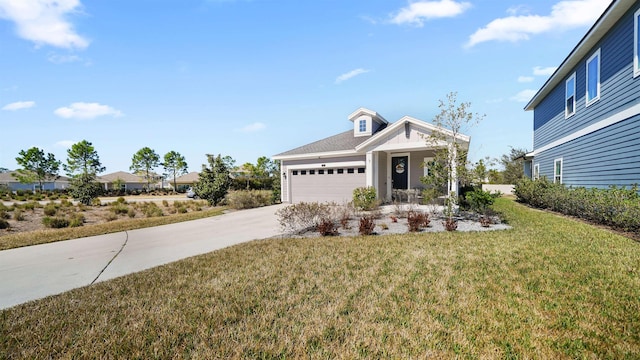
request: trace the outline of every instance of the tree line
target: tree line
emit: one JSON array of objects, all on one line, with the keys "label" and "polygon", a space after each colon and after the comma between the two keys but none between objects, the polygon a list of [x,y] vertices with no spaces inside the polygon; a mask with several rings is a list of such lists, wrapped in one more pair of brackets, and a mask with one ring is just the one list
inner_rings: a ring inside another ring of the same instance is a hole
[{"label": "tree line", "polygon": [[[15,159],[19,167],[12,175],[21,183],[37,184],[40,190],[44,189],[44,183],[58,180],[61,167],[70,178],[69,192],[72,197],[82,203],[89,205],[93,199],[102,194],[103,189],[97,180],[98,175],[107,169],[101,164],[99,155],[91,142],[84,140],[72,145],[67,151],[66,163],[56,159],[54,154],[45,152],[37,147],[21,150]],[[279,164],[264,156],[258,158],[256,165],[248,162],[239,168],[234,167],[235,161],[231,156],[214,155],[206,154],[208,164],[204,164],[195,190],[198,196],[216,205],[223,199],[229,189],[275,189],[279,195],[280,187],[279,178]],[[133,154],[129,170],[146,180],[146,190],[151,189],[151,183],[157,179],[155,169],[162,165],[164,171],[162,178],[171,180],[174,190],[177,190],[177,177],[187,173],[188,167],[185,157],[176,151],[169,151],[162,157],[154,150],[148,147],[144,147]],[[0,168],[0,172],[9,172],[7,168]]]}]

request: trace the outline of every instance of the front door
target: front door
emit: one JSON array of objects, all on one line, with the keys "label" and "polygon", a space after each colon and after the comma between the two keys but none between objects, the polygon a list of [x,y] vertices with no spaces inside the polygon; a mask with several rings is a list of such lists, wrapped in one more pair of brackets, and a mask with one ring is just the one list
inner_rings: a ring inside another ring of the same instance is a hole
[{"label": "front door", "polygon": [[392,169],[391,167],[392,175],[392,189],[408,189],[408,156],[400,156],[398,157],[392,157]]}]

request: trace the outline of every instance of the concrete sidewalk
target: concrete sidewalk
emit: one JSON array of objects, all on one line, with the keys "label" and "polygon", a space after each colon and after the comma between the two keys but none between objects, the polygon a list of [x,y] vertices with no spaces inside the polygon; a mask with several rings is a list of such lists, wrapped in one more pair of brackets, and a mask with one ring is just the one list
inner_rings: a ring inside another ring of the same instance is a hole
[{"label": "concrete sidewalk", "polygon": [[95,281],[103,281],[185,258],[209,252],[239,243],[276,236],[281,233],[275,212],[286,204],[232,212],[223,215],[197,220],[149,228],[8,250],[0,251],[0,309],[7,308],[25,302],[41,298],[91,284]]}]

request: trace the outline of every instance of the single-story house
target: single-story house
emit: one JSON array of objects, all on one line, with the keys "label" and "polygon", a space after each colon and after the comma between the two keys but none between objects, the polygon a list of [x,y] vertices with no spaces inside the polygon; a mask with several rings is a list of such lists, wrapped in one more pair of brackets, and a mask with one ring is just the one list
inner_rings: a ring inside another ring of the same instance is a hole
[{"label": "single-story house", "polygon": [[97,181],[103,185],[105,190],[116,190],[119,185],[121,191],[132,190],[142,190],[147,186],[147,181],[141,177],[133,174],[122,171],[112,173],[103,175],[98,177]]},{"label": "single-story house", "polygon": [[[348,120],[352,122],[352,128],[339,134],[275,155],[273,159],[281,162],[281,199],[283,203],[314,202],[347,202],[352,200],[354,189],[360,187],[375,187],[378,199],[392,201],[412,190],[419,190],[424,186],[420,180],[428,171],[428,165],[433,159],[436,148],[449,146],[452,142],[453,133],[448,130],[406,115],[395,122],[390,123],[376,112],[365,108],[360,108],[348,116]],[[446,142],[430,145],[427,138],[434,132],[439,132],[450,139]],[[455,140],[465,151],[469,149],[470,137],[459,133]],[[448,191],[457,191],[457,179],[451,178]]]},{"label": "single-story house", "polygon": [[[190,172],[176,178],[176,187],[177,187],[176,191],[186,190],[194,186],[194,185],[199,179],[199,172]],[[168,178],[167,180],[170,186],[173,187],[174,183],[172,178]]]},{"label": "single-story house", "polygon": [[[11,175],[17,171],[10,171],[8,172],[0,173],[0,186],[4,187],[11,191],[22,190],[29,190],[33,191],[40,190],[39,188],[40,184],[38,182],[32,183],[21,183],[15,176]],[[59,176],[56,180],[43,182],[42,189],[46,191],[67,189],[69,186],[70,178],[63,176]]]}]

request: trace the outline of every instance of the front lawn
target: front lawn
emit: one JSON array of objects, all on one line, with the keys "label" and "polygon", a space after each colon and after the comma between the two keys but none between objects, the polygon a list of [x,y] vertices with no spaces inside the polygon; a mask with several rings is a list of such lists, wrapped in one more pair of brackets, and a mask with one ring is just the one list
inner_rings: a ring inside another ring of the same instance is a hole
[{"label": "front lawn", "polygon": [[514,230],[476,233],[425,233],[385,236],[263,240],[247,243],[37,301],[0,312],[0,358],[426,358],[640,358],[640,243],[586,224],[525,207],[504,198],[495,204]]}]

